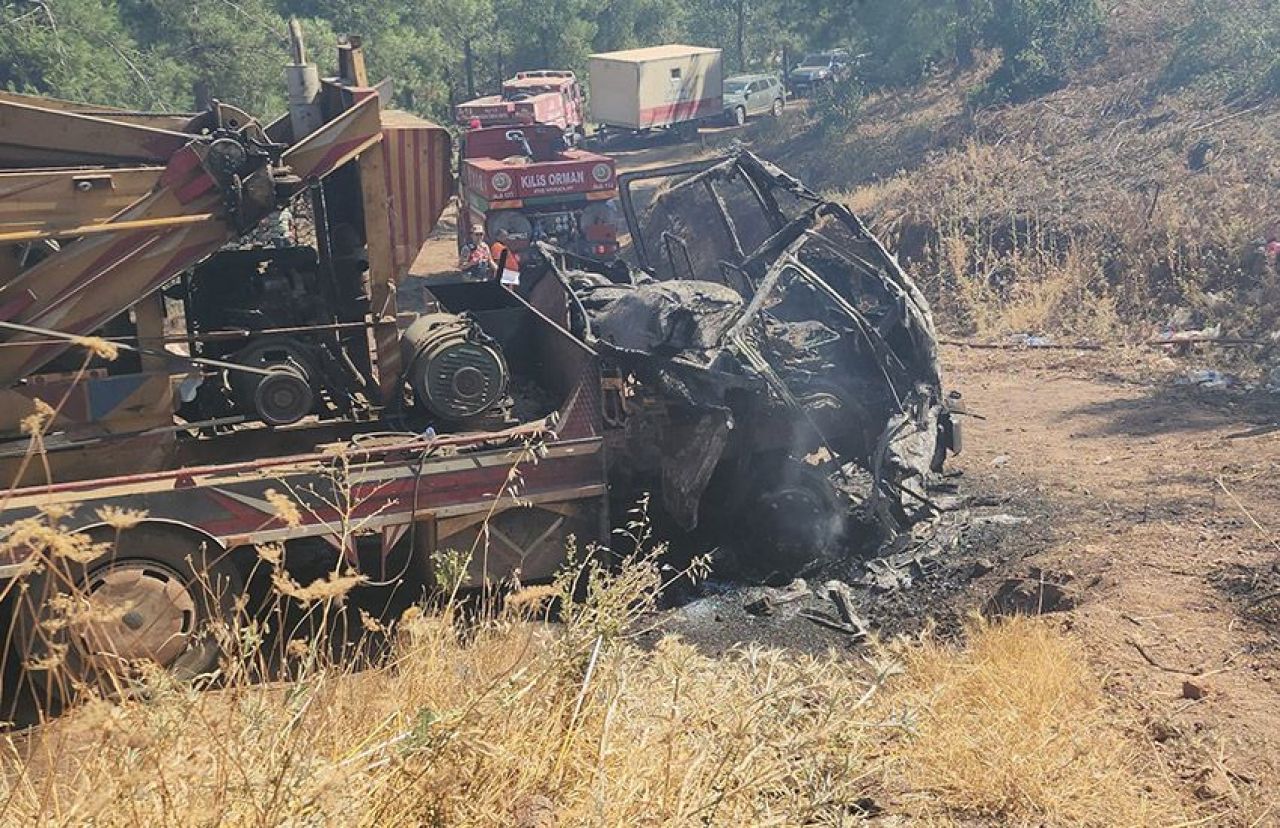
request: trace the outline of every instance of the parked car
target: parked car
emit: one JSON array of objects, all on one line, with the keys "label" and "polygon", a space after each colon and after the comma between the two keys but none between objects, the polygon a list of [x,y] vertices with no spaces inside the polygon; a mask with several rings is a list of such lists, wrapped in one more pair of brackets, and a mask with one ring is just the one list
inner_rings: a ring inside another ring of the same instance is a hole
[{"label": "parked car", "polygon": [[799,96],[810,94],[820,89],[829,88],[839,81],[847,79],[852,72],[852,61],[847,51],[842,49],[819,52],[807,55],[788,73],[788,80],[792,93]]},{"label": "parked car", "polygon": [[775,76],[764,74],[750,74],[730,77],[725,80],[723,88],[724,114],[726,122],[739,126],[743,125],[748,117],[767,113],[777,117],[781,115],[786,102],[786,92],[784,84]]}]

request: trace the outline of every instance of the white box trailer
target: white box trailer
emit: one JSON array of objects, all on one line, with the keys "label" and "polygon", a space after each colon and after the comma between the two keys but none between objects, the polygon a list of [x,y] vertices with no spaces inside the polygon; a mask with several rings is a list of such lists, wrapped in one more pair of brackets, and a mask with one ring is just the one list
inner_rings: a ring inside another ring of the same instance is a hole
[{"label": "white box trailer", "polygon": [[673,44],[590,55],[589,61],[590,107],[591,120],[606,129],[635,131],[674,127],[695,127],[699,121],[719,118],[723,113],[723,82],[721,49]]}]

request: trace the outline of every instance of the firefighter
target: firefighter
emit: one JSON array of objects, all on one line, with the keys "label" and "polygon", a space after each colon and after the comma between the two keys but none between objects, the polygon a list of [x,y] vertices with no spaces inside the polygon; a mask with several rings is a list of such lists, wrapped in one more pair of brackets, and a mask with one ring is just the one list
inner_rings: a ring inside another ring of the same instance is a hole
[{"label": "firefighter", "polygon": [[520,278],[520,263],[516,252],[510,247],[508,231],[501,229],[497,233],[497,238],[491,248],[491,254],[502,285],[513,292],[518,289]]},{"label": "firefighter", "polygon": [[469,276],[487,280],[494,275],[494,263],[491,250],[485,239],[485,231],[483,225],[476,223],[470,229],[470,239],[462,248],[459,264],[459,269]]}]

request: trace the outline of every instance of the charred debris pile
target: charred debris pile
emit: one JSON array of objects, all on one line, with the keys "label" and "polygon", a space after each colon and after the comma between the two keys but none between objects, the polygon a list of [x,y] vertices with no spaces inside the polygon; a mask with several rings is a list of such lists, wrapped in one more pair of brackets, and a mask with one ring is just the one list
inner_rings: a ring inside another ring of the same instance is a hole
[{"label": "charred debris pile", "polygon": [[[837,568],[848,573],[850,561],[903,554],[914,528],[940,515],[936,491],[946,454],[961,448],[955,400],[943,393],[931,310],[922,294],[859,217],[749,152],[741,150],[725,158],[623,175],[622,204],[632,234],[630,263],[607,267],[543,245],[548,271],[569,289],[573,332],[604,357],[611,490],[618,509],[649,492],[652,513],[664,534],[690,550],[716,549],[722,574],[758,579]],[[656,186],[657,192],[643,217],[637,211],[638,194]]]}]

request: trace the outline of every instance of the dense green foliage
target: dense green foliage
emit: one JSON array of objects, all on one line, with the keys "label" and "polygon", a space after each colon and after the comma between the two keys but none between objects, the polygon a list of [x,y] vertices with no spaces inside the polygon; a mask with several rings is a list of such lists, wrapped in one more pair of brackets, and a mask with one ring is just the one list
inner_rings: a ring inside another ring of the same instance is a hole
[{"label": "dense green foliage", "polygon": [[0,6],[3,27],[0,31],[0,86],[20,91],[55,94],[69,98],[149,107],[164,101],[164,94],[149,95],[156,67],[147,64],[145,71],[137,65],[147,60],[125,27],[118,8],[111,0],[65,0],[54,5],[47,3],[6,3]]},{"label": "dense green foliage", "polygon": [[[0,0],[0,87],[101,103],[160,109],[188,109],[204,98],[216,97],[265,115],[277,113],[283,105],[281,69],[286,59],[285,22],[289,15],[301,17],[318,60],[326,62],[334,32],[357,33],[365,37],[372,74],[394,79],[398,104],[423,112],[443,115],[452,101],[494,87],[499,78],[523,67],[583,67],[590,52],[678,41],[723,47],[729,70],[778,69],[807,50],[843,46],[862,54],[861,81],[873,85],[911,84],[935,69],[967,64],[976,48],[1000,48],[1004,61],[987,91],[994,100],[1034,95],[1060,83],[1068,69],[1098,51],[1101,16],[1098,0],[529,0],[45,0]],[[853,92],[837,108],[845,113],[857,109]]]}]

